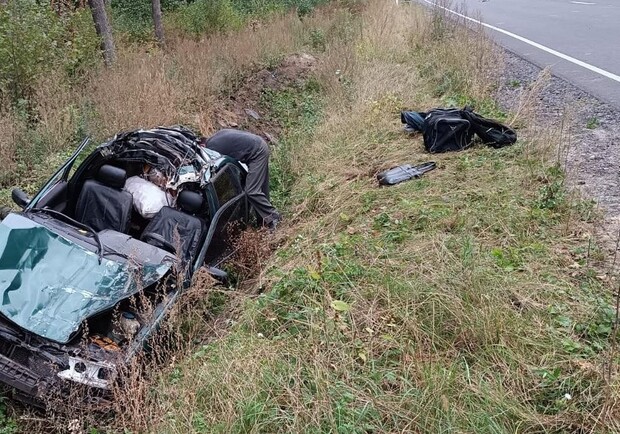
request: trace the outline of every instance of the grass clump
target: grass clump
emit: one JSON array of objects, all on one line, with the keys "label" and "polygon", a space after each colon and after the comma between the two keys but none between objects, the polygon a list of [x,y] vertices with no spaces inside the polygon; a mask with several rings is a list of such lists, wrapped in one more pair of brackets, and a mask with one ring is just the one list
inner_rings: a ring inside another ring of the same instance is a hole
[{"label": "grass clump", "polygon": [[[266,52],[278,54],[301,47],[321,53],[312,79],[298,85],[263,92],[261,107],[284,128],[273,153],[274,199],[285,212],[286,222],[275,240],[280,247],[256,277],[256,290],[241,287],[207,298],[206,308],[223,312],[227,326],[215,330],[216,317],[201,318],[199,307],[182,323],[194,330],[184,352],[141,384],[145,399],[119,418],[125,429],[138,432],[343,432],[472,432],[481,433],[546,432],[618,432],[620,423],[615,403],[619,397],[617,340],[613,294],[614,271],[593,234],[597,220],[592,205],[576,200],[566,189],[556,150],[561,143],[562,132],[539,136],[526,127],[534,92],[524,94],[517,113],[502,114],[490,97],[499,76],[491,74],[501,56],[486,39],[416,5],[398,6],[388,0],[316,11],[300,21],[291,15],[271,27],[287,26],[283,37],[257,28],[230,40],[220,35],[207,47],[191,41],[179,46],[178,57],[127,63],[130,73],[113,81],[134,83],[117,92],[106,87],[107,98],[94,99],[107,132],[124,123],[196,118],[204,129],[209,129],[208,104],[197,99],[190,113],[184,103],[192,94],[207,95],[215,102],[224,75],[215,65],[207,72],[197,72],[207,56],[243,72]],[[477,146],[460,153],[432,155],[439,168],[416,180],[381,189],[374,178],[377,172],[400,163],[429,161],[419,137],[412,138],[400,132],[399,112],[404,109],[424,110],[449,103],[473,103],[481,112],[519,123],[520,142],[499,150]],[[140,85],[145,77],[162,92],[152,112]],[[266,254],[249,237],[246,250],[264,264]],[[129,89],[139,116],[122,104]],[[240,278],[252,265],[239,260]],[[103,82],[90,83],[103,96]]]},{"label": "grass clump", "polygon": [[[161,423],[162,431],[181,432],[190,424],[199,432],[613,432],[620,428],[613,404],[618,395],[616,342],[612,330],[614,310],[605,257],[594,244],[591,212],[587,205],[570,199],[552,152],[523,128],[520,144],[497,150],[477,146],[462,153],[434,155],[439,167],[421,179],[382,189],[373,178],[378,171],[400,163],[429,160],[419,141],[399,133],[398,113],[403,108],[424,109],[439,105],[445,95],[461,95],[475,101],[487,101],[493,86],[487,85],[489,66],[498,56],[495,52],[470,64],[470,56],[484,41],[415,7],[398,8],[389,2],[376,2],[339,24],[357,30],[349,40],[327,38],[316,74],[316,91],[305,87],[265,94],[265,102],[283,123],[285,146],[274,151],[276,188],[289,217],[277,251],[261,278],[265,293],[247,299],[227,338],[211,342],[195,357],[177,364],[183,378],[178,384],[160,384],[159,392],[177,397],[158,404],[175,418]],[[433,44],[432,27],[454,33],[432,51],[425,43]],[[424,61],[435,65],[436,73],[424,71]],[[452,72],[458,78],[444,84],[443,76]]]}]

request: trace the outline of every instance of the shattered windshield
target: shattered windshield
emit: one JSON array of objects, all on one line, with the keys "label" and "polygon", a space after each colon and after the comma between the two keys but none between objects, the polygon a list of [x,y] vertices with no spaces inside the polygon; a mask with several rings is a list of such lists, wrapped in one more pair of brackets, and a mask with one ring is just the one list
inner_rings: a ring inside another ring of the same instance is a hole
[{"label": "shattered windshield", "polygon": [[163,277],[170,267],[170,263],[145,265],[139,270],[133,269],[126,263],[120,263],[104,258],[100,263],[97,255],[65,239],[53,232],[20,215],[11,214],[0,225],[0,293],[2,297],[0,304],[0,313],[26,330],[59,343],[68,343],[85,319],[95,314],[111,308],[119,301],[156,282]]}]

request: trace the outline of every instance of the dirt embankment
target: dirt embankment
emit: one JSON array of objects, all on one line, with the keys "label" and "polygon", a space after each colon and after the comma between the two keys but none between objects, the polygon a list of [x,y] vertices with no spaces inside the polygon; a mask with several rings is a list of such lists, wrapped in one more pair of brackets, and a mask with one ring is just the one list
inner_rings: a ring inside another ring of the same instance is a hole
[{"label": "dirt embankment", "polygon": [[273,119],[261,109],[261,97],[267,91],[278,91],[290,87],[302,84],[309,76],[318,61],[311,54],[301,53],[287,56],[277,67],[270,69],[263,69],[246,77],[239,88],[226,100],[214,108],[213,123],[217,128],[241,128],[262,136],[270,142],[275,142],[282,128],[277,119]]}]

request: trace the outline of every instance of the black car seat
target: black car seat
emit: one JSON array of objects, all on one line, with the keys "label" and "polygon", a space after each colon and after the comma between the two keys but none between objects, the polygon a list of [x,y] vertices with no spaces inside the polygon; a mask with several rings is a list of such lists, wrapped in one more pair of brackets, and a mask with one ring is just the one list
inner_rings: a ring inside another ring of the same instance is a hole
[{"label": "black car seat", "polygon": [[96,231],[108,229],[126,233],[130,222],[133,200],[131,193],[122,190],[127,177],[126,170],[110,165],[103,165],[99,169],[94,179],[88,180],[84,183],[76,204],[75,213],[75,219],[89,226]]},{"label": "black car seat", "polygon": [[204,197],[199,193],[188,190],[184,190],[179,193],[176,203],[179,210],[165,205],[151,220],[144,230],[140,240],[176,254],[185,264],[192,261],[198,252],[206,227],[205,221],[195,215],[204,207]]}]

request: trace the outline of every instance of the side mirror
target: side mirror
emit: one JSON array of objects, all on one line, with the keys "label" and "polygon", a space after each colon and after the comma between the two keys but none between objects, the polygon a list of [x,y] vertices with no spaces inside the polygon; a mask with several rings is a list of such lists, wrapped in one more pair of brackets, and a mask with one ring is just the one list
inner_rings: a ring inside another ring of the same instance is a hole
[{"label": "side mirror", "polygon": [[30,199],[26,193],[23,190],[16,188],[12,190],[12,194],[11,194],[13,202],[23,209],[30,203]]}]

